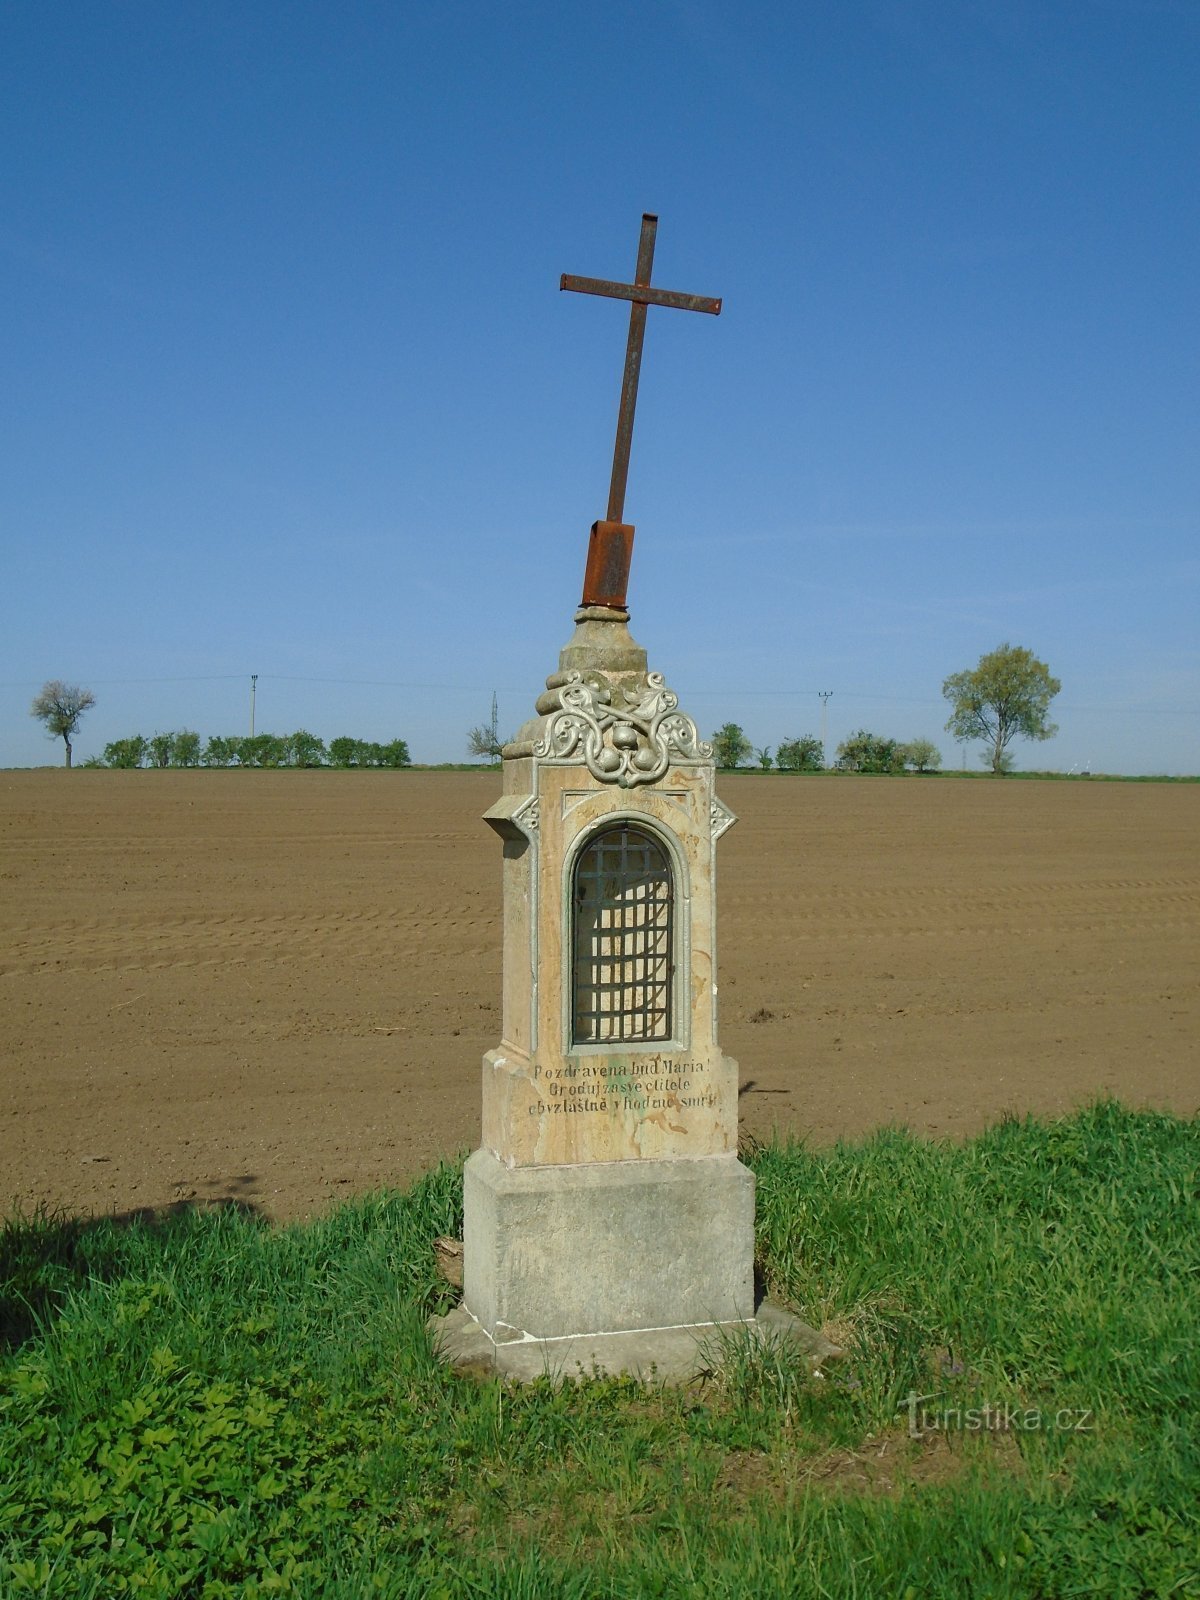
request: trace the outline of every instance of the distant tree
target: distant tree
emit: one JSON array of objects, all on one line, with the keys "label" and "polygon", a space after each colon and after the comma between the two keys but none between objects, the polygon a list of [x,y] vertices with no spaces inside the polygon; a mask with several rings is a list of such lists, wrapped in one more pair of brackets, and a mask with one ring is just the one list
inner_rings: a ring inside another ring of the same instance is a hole
[{"label": "distant tree", "polygon": [[174,737],[173,762],[177,767],[194,768],[200,764],[201,754],[201,743],[199,734],[191,730],[184,729],[176,733]]},{"label": "distant tree", "polygon": [[469,729],[467,736],[467,747],[469,755],[476,758],[484,758],[494,761],[500,758],[504,742],[499,736],[494,734],[491,726],[480,726]]},{"label": "distant tree", "polygon": [[155,733],[148,742],[149,757],[152,765],[161,768],[165,768],[171,764],[174,755],[175,737],[174,733]]},{"label": "distant tree", "polygon": [[769,747],[763,747],[754,751],[760,770],[769,770],[773,764],[773,760],[771,751]]},{"label": "distant tree", "polygon": [[319,767],[325,765],[326,753],[324,741],[302,729],[286,738],[286,763],[301,768]]},{"label": "distant tree", "polygon": [[942,764],[942,754],[933,742],[924,738],[917,738],[900,747],[905,764],[920,773],[937,770]]},{"label": "distant tree", "polygon": [[340,768],[346,768],[354,765],[359,742],[347,736],[340,736],[330,741],[328,748],[328,753],[331,764]]},{"label": "distant tree", "polygon": [[279,736],[268,733],[263,733],[235,741],[238,765],[242,767],[274,768],[287,764],[287,741]]},{"label": "distant tree", "polygon": [[725,768],[735,768],[742,764],[752,753],[753,748],[743,729],[738,724],[726,723],[713,736],[713,747],[715,760],[718,767]]},{"label": "distant tree", "polygon": [[207,767],[225,768],[234,764],[237,759],[239,741],[225,736],[211,736],[206,743],[202,758],[203,764]]},{"label": "distant tree", "polygon": [[1051,738],[1058,728],[1048,720],[1050,703],[1062,685],[1029,650],[1006,643],[981,657],[976,668],[947,676],[941,690],[954,709],[945,726],[958,740],[985,740],[984,760],[998,776],[1009,769],[1013,761],[1007,747],[1016,735],[1039,741]]},{"label": "distant tree", "polygon": [[63,739],[65,748],[65,768],[70,769],[72,765],[72,738],[84,713],[96,704],[95,697],[90,690],[76,685],[70,685],[58,680],[50,680],[45,683],[32,702],[30,714],[44,723],[49,737]]},{"label": "distant tree", "polygon": [[823,747],[820,740],[810,735],[799,738],[786,739],[779,744],[775,757],[776,765],[779,769],[789,771],[821,771],[824,765],[824,756]]},{"label": "distant tree", "polygon": [[894,740],[861,729],[838,746],[836,764],[841,770],[862,773],[895,773],[904,770],[904,757],[902,747]]},{"label": "distant tree", "polygon": [[411,765],[411,759],[407,743],[402,739],[397,738],[382,746],[379,764],[385,767],[395,769],[405,768]]},{"label": "distant tree", "polygon": [[111,742],[105,746],[102,759],[105,766],[116,769],[133,769],[142,767],[146,761],[149,747],[146,739],[140,734],[123,739]]}]

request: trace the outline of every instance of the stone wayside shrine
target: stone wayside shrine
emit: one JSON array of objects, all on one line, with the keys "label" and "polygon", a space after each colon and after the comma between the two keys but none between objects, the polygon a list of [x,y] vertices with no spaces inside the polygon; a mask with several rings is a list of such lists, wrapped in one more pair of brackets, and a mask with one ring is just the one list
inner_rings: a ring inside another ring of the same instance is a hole
[{"label": "stone wayside shrine", "polygon": [[564,276],[561,287],[633,302],[608,517],[591,528],[582,605],[533,717],[503,751],[503,796],[484,816],[503,846],[503,1018],[501,1043],[483,1058],[482,1144],[465,1165],[464,1303],[433,1326],[439,1352],[454,1364],[486,1365],[519,1377],[598,1370],[684,1378],[713,1358],[721,1332],[753,1336],[769,1325],[817,1357],[832,1350],[801,1323],[754,1300],[754,1176],[738,1159],[738,1065],[720,1050],[717,1032],[715,863],[718,841],[736,819],[715,793],[712,750],[629,631],[626,592],[634,529],[621,520],[644,328],[649,304],[719,314],[721,302],[650,287],[656,218],[645,216],[634,285]]}]

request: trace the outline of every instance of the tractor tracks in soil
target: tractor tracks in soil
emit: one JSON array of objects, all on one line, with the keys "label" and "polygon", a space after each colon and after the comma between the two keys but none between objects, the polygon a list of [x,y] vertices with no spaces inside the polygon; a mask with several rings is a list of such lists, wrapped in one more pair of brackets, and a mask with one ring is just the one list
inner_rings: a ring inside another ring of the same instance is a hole
[{"label": "tractor tracks in soil", "polygon": [[0,978],[114,972],[132,972],[337,959],[385,961],[401,959],[422,964],[455,955],[490,958],[497,941],[497,919],[461,912],[408,908],[380,908],[367,910],[215,916],[140,916],[128,920],[86,919],[12,931],[0,960]]},{"label": "tractor tracks in soil", "polygon": [[[490,961],[498,947],[499,915],[466,906],[447,908],[412,903],[406,906],[264,914],[174,915],[140,913],[128,918],[97,917],[10,929],[0,959],[0,977],[140,971],[339,959],[435,963],[451,957]],[[973,940],[1091,934],[1124,937],[1200,933],[1200,878],[1105,879],[994,887],[977,892],[926,887],[885,892],[862,890],[763,890],[741,906],[742,896],[731,897],[730,918],[750,909],[757,923],[787,928],[787,941]]]}]

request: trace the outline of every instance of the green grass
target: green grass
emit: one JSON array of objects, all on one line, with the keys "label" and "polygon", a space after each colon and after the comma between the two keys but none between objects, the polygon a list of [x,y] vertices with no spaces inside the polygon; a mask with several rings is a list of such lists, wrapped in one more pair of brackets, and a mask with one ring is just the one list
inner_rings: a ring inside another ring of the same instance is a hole
[{"label": "green grass", "polygon": [[[0,1238],[0,1595],[70,1597],[262,1596],[727,1597],[1200,1596],[1200,1458],[1193,1406],[1200,1391],[1200,1124],[1104,1103],[1058,1122],[1005,1122],[969,1143],[927,1142],[896,1131],[820,1152],[792,1144],[756,1148],[760,1265],[775,1297],[835,1334],[848,1354],[815,1377],[777,1348],[733,1351],[724,1371],[676,1390],[611,1380],[519,1387],[455,1376],[431,1360],[423,1321],[454,1298],[436,1276],[431,1240],[460,1231],[460,1172],[443,1165],[406,1193],[372,1196],[309,1225],[276,1229],[239,1210],[183,1211],[154,1221],[17,1219]],[[1009,1409],[1014,1426],[972,1429],[984,1406]],[[934,1426],[911,1439],[909,1413]]]}]

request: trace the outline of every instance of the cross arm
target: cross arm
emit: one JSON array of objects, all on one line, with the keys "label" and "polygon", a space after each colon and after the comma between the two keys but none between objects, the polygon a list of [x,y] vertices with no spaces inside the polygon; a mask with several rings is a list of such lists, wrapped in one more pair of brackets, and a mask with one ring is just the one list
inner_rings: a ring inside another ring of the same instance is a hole
[{"label": "cross arm", "polygon": [[722,299],[664,290],[645,284],[627,284],[566,274],[561,274],[560,289],[631,301],[645,305],[653,305],[719,315],[722,308]]}]

